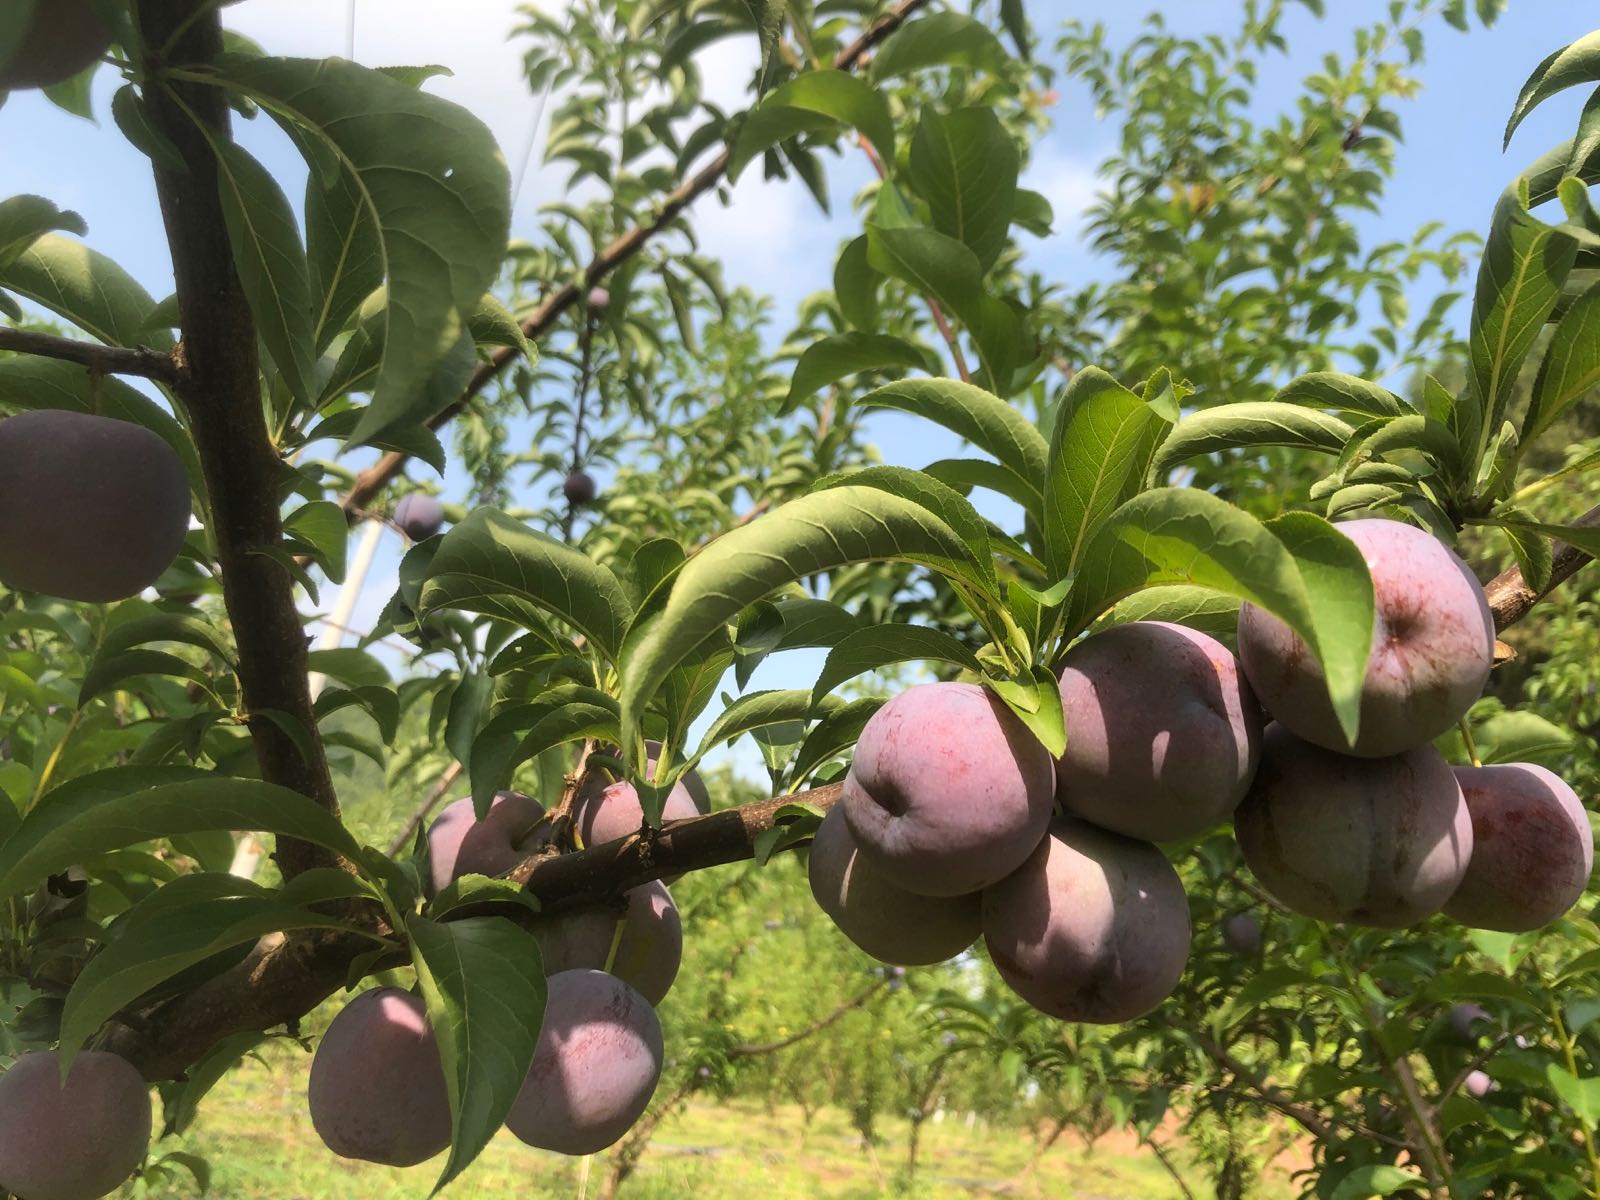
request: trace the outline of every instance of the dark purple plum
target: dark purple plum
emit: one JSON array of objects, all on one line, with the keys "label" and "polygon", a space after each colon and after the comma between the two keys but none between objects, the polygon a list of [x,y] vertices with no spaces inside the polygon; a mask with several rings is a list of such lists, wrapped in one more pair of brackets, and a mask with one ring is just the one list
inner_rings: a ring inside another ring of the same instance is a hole
[{"label": "dark purple plum", "polygon": [[485,818],[477,820],[471,797],[459,799],[446,806],[428,829],[430,895],[436,894],[451,882],[465,874],[499,875],[515,867],[539,838],[529,836],[539,829],[545,808],[524,793],[505,791],[497,793]]},{"label": "dark purple plum", "polygon": [[1337,722],[1323,672],[1305,643],[1277,618],[1248,603],[1242,607],[1239,620],[1239,652],[1244,671],[1258,699],[1273,718],[1302,738],[1329,749],[1366,757],[1387,757],[1424,744],[1450,729],[1480,695],[1493,663],[1494,625],[1482,587],[1465,564],[1450,548],[1427,532],[1398,521],[1374,518],[1341,522],[1337,528],[1361,549],[1372,577],[1376,608],[1370,660],[1362,687],[1358,737],[1352,746]]},{"label": "dark purple plum", "polygon": [[1474,1003],[1456,1003],[1450,1011],[1449,1022],[1452,1030],[1457,1039],[1465,1043],[1474,1044],[1479,1040],[1481,1033],[1477,1026],[1481,1024],[1488,1027],[1492,1022],[1491,1014],[1481,1006]]},{"label": "dark purple plum", "polygon": [[0,1077],[0,1190],[31,1200],[96,1200],[117,1190],[145,1159],[152,1131],[152,1111],[146,1082],[132,1065],[119,1056],[99,1051],[82,1051],[75,1057],[64,1087],[61,1081],[59,1055],[54,1051],[25,1053]]},{"label": "dark purple plum", "polygon": [[572,471],[564,480],[562,487],[564,498],[570,503],[576,506],[586,505],[593,502],[597,494],[597,486],[593,477],[583,470]]},{"label": "dark purple plum", "polygon": [[[550,975],[574,969],[606,969],[636,989],[652,1006],[661,1003],[676,977],[682,956],[683,939],[679,913],[666,886],[655,880],[627,891],[624,911],[602,903],[564,910],[539,919],[533,930],[540,944],[545,972]],[[608,969],[606,964],[619,921],[623,924],[616,955]]]},{"label": "dark purple plum", "polygon": [[985,943],[1001,977],[1022,999],[1048,1015],[1067,1021],[1102,1023],[1129,1022],[1157,1007],[1177,987],[1188,957],[1191,932],[1187,900],[1176,871],[1157,848],[1069,817],[1053,821],[1048,835],[1015,872],[983,893],[982,920]]},{"label": "dark purple plum", "polygon": [[420,542],[438,533],[444,521],[444,511],[440,500],[424,493],[412,492],[402,498],[394,509],[393,520],[412,542]]},{"label": "dark purple plum", "polygon": [[981,932],[981,897],[977,894],[953,897],[930,897],[912,893],[887,880],[861,858],[841,807],[835,804],[822,821],[810,849],[809,881],[815,901],[847,938],[866,953],[886,963],[916,966],[942,962],[969,948]]},{"label": "dark purple plum", "polygon": [[1235,913],[1227,917],[1222,924],[1222,933],[1224,944],[1237,955],[1248,956],[1259,953],[1262,945],[1262,930],[1259,920],[1251,913]]},{"label": "dark purple plum", "polygon": [[1411,926],[1440,910],[1459,885],[1473,852],[1473,832],[1465,800],[1447,761],[1427,744],[1389,758],[1360,758],[1339,754],[1300,739],[1276,722],[1266,729],[1261,763],[1254,784],[1235,814],[1235,833],[1247,865],[1265,889],[1291,910],[1320,920],[1388,928]]},{"label": "dark purple plum", "polygon": [[313,1058],[308,1087],[308,1104],[314,1128],[330,1150],[339,1156],[401,1167],[419,1164],[450,1146],[452,1128],[448,1096],[438,1045],[427,1023],[423,1001],[397,988],[380,988],[361,993],[339,1012],[322,1038]]},{"label": "dark purple plum", "polygon": [[1593,836],[1588,814],[1575,792],[1553,772],[1533,764],[1518,763],[1455,769],[1471,819],[1474,852],[1460,885],[1444,907],[1445,914],[1470,927],[1509,932],[1537,930],[1560,917],[1582,897],[1593,868]]},{"label": "dark purple plum", "polygon": [[654,1092],[662,1070],[664,1049],[660,1024],[653,1009],[638,992],[614,976],[597,970],[573,970],[551,975],[542,1028],[534,1057],[505,1125],[528,1145],[569,1155],[593,1154],[615,1143],[640,1118]]},{"label": "dark purple plum", "polygon": [[1054,772],[1052,756],[991,691],[971,683],[940,682],[911,687],[878,709],[862,729],[840,801],[860,856],[887,880],[919,895],[954,896],[973,893],[1009,875],[1041,843],[1053,810]]},{"label": "dark purple plum", "polygon": [[10,588],[78,601],[107,602],[131,597],[154,582],[174,562],[187,533],[191,511],[189,481],[176,451],[151,430],[125,421],[64,410],[34,410],[0,420],[0,568],[0,581]]},{"label": "dark purple plum", "polygon": [[1204,633],[1166,622],[1133,622],[1110,628],[1075,645],[1064,658],[1060,680],[1068,746],[1056,764],[1056,796],[1066,810],[1100,827],[1153,842],[1190,838],[1226,820],[1247,790],[1258,761],[1263,718],[1229,648]]}]

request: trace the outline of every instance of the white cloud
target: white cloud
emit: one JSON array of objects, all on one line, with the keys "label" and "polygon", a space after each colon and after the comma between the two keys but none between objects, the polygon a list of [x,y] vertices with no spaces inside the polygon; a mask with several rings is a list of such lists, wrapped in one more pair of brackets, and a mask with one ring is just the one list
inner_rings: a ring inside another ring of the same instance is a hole
[{"label": "white cloud", "polygon": [[1067,152],[1047,137],[1035,145],[1030,161],[1020,180],[1021,185],[1043,194],[1053,207],[1055,219],[1054,226],[1057,236],[1075,239],[1081,235],[1085,224],[1085,212],[1102,189],[1093,161]]}]

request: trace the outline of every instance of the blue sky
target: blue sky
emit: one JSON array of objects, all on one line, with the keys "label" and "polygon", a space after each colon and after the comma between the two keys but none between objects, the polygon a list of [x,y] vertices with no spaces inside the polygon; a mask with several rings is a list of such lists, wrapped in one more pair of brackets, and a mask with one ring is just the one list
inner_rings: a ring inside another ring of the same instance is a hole
[{"label": "blue sky", "polygon": [[[1440,220],[1448,229],[1482,230],[1500,189],[1528,160],[1570,134],[1581,97],[1578,92],[1548,105],[1527,122],[1507,156],[1500,151],[1500,131],[1520,84],[1540,58],[1600,24],[1592,6],[1577,0],[1515,0],[1494,30],[1460,34],[1438,22],[1430,23],[1418,97],[1400,108],[1406,136],[1382,216],[1370,218],[1372,240],[1406,236],[1426,220]],[[33,191],[79,212],[88,220],[90,244],[118,260],[159,297],[171,291],[171,276],[147,165],[121,138],[105,113],[117,81],[103,71],[96,90],[99,126],[74,119],[32,94],[16,94],[0,110],[0,196]],[[456,73],[428,86],[478,113],[492,127],[513,167],[542,134],[535,122],[538,105],[520,80],[520,47],[506,40],[517,6],[507,0],[356,0],[354,57],[367,64],[442,63]],[[825,218],[800,185],[774,185],[747,171],[726,210],[704,199],[693,215],[704,249],[723,258],[729,279],[774,296],[780,333],[799,298],[829,285],[835,247],[860,227],[846,200],[866,178],[864,160],[854,155],[833,161],[835,214]],[[1103,276],[1105,268],[1077,241],[1077,215],[1094,195],[1095,165],[1111,147],[1115,129],[1095,122],[1084,89],[1064,80],[1054,129],[1037,148],[1026,183],[1049,196],[1058,215],[1055,237],[1028,242],[1031,260],[1055,278],[1078,283]],[[1167,0],[1163,3],[1093,0],[1032,0],[1027,7],[1047,57],[1066,19],[1105,22],[1114,46],[1134,37],[1145,13],[1159,10],[1177,32],[1230,31],[1237,26],[1240,0]],[[246,0],[227,9],[227,21],[274,53],[317,56],[349,53],[349,7],[339,0]],[[1260,90],[1261,107],[1272,112],[1292,102],[1299,79],[1317,69],[1324,53],[1350,54],[1350,30],[1380,18],[1388,0],[1333,0],[1320,23],[1296,7],[1286,26],[1291,54],[1269,59]],[[887,460],[918,467],[954,451],[948,438],[907,419],[886,415],[871,429]],[[723,43],[705,61],[709,92],[728,109],[737,108],[749,61],[749,48]],[[517,205],[512,236],[533,236],[538,206],[561,195],[561,177],[540,169],[536,153]],[[365,629],[392,590],[401,542],[387,534],[353,623]],[[282,138],[260,121],[239,136],[297,194],[303,176]],[[752,686],[799,686],[814,674],[819,657],[800,651],[760,670]],[[453,474],[444,481],[447,496],[460,499],[466,483]]]}]

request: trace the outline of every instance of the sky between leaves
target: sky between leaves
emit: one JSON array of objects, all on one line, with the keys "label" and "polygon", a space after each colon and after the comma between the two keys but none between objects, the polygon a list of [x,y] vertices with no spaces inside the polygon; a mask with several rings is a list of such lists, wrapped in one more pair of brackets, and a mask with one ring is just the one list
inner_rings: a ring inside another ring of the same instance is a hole
[{"label": "sky between leaves", "polygon": [[[1500,152],[1500,133],[1518,88],[1540,58],[1600,24],[1586,0],[1514,0],[1494,30],[1461,35],[1437,22],[1430,27],[1420,97],[1400,109],[1405,136],[1382,216],[1367,218],[1369,238],[1404,237],[1425,221],[1441,220],[1447,229],[1483,230],[1496,196],[1516,171],[1571,132],[1572,104],[1553,102],[1530,117],[1508,154]],[[226,21],[273,53],[316,57],[351,54],[366,65],[439,63],[455,72],[426,86],[473,111],[492,128],[516,176],[527,161],[513,219],[512,237],[535,236],[539,205],[563,195],[563,173],[540,169],[541,107],[522,80],[520,44],[506,40],[519,6],[514,0],[245,0],[226,9]],[[0,110],[0,194],[38,193],[86,217],[91,245],[117,259],[157,297],[171,292],[171,275],[148,166],[108,119],[114,75],[103,71],[95,88],[99,127],[70,117],[34,94],[16,94]],[[776,340],[802,296],[829,286],[835,248],[860,226],[846,199],[868,179],[863,158],[832,159],[835,216],[825,217],[799,182],[771,183],[752,170],[743,176],[727,209],[708,197],[691,214],[706,252],[724,260],[728,282],[771,294],[776,301]],[[1081,212],[1095,192],[1095,165],[1112,147],[1116,129],[1096,123],[1084,88],[1065,81],[1053,131],[1039,145],[1023,182],[1048,196],[1056,212],[1056,235],[1044,241],[1022,234],[1030,260],[1052,278],[1077,283],[1103,276],[1106,268],[1078,243]],[[1064,20],[1103,21],[1115,46],[1134,37],[1145,14],[1157,10],[1180,35],[1236,29],[1241,0],[1027,0],[1042,55],[1049,56]],[[1293,102],[1297,84],[1329,52],[1348,55],[1351,30],[1380,18],[1388,0],[1334,0],[1320,23],[1296,7],[1284,28],[1291,54],[1267,60],[1258,94],[1262,109],[1275,112]],[[871,432],[889,462],[916,468],[956,452],[951,436],[902,415],[875,416]],[[739,110],[754,59],[753,47],[722,41],[701,56],[709,97],[729,111]],[[402,539],[385,535],[351,626],[368,629],[395,586]],[[305,174],[287,144],[265,121],[241,128],[239,137],[297,196]],[[810,686],[824,652],[798,651],[767,660],[752,679],[753,688]],[[732,752],[741,769],[762,775],[755,747],[743,743]],[[461,499],[467,482],[454,473],[443,481],[448,499]],[[1464,331],[1467,309],[1459,304],[1453,316]],[[1412,296],[1415,309],[1431,297]]]}]

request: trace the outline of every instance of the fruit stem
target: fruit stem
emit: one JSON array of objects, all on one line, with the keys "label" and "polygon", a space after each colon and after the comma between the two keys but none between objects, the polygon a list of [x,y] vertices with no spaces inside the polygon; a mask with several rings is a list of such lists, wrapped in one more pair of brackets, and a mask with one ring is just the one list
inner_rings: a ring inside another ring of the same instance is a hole
[{"label": "fruit stem", "polygon": [[70,716],[60,737],[53,748],[39,776],[26,809],[31,810],[38,802],[42,796],[71,736],[76,729],[83,712],[82,708],[75,708]]},{"label": "fruit stem", "polygon": [[626,920],[626,910],[622,915],[617,918],[604,965],[602,969],[608,973],[612,973],[619,950],[624,931]]},{"label": "fruit stem", "polygon": [[1468,720],[1464,716],[1458,720],[1458,725],[1470,763],[1475,769],[1483,765],[1477,749]]}]

